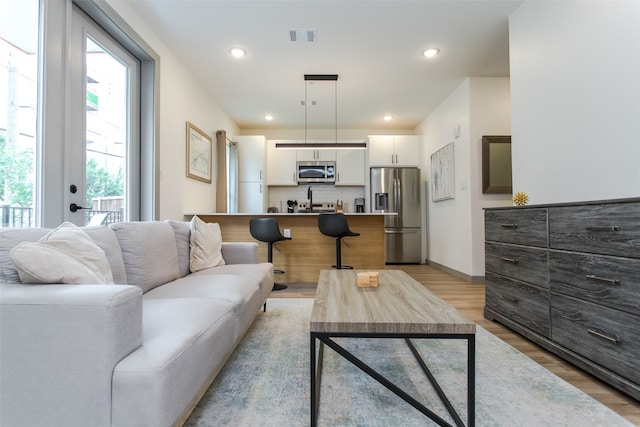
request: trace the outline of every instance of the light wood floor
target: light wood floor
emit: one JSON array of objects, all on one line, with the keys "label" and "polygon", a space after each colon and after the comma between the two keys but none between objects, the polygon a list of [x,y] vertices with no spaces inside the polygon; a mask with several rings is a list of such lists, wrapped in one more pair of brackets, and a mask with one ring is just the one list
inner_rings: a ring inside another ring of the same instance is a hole
[{"label": "light wood floor", "polygon": [[[484,300],[484,284],[471,284],[438,269],[425,265],[391,265],[386,268],[404,270],[416,280],[424,285],[430,290],[472,320],[557,375],[610,408],[636,425],[640,426],[640,402],[633,399],[600,381],[589,374],[577,368],[529,341],[500,324],[483,319]],[[288,289],[271,293],[271,297],[278,298],[313,298],[315,294],[315,283],[297,283],[289,285]]]}]

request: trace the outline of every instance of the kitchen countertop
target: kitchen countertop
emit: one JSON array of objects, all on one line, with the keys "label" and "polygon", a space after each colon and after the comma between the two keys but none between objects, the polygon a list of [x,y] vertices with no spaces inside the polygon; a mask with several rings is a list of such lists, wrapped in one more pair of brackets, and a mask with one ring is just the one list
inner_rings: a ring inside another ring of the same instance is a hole
[{"label": "kitchen countertop", "polygon": [[[189,220],[195,215],[201,216],[205,215],[222,216],[220,215],[229,216],[304,216],[317,215],[321,214],[320,212],[304,213],[294,213],[281,212],[277,213],[199,213],[195,214],[191,213],[187,214],[184,214],[185,220]],[[344,213],[345,216],[397,216],[397,213],[393,212],[377,213],[356,213],[353,212],[349,213]]]}]

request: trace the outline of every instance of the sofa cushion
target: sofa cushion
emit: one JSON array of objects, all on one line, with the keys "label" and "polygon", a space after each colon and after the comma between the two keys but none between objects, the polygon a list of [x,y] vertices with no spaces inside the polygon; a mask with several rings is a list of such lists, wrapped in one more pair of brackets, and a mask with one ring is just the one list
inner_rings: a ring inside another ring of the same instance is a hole
[{"label": "sofa cushion", "polygon": [[10,252],[10,256],[15,265],[22,283],[64,283],[73,284],[77,283],[104,284],[114,283],[110,266],[104,251],[96,245],[86,233],[70,222],[65,222],[58,227],[48,233],[36,242],[24,242],[14,247]]},{"label": "sofa cushion", "polygon": [[36,242],[50,231],[49,229],[37,228],[0,228],[0,283],[21,283],[19,275],[12,260],[9,255],[10,250],[19,244],[25,242]]},{"label": "sofa cushion", "polygon": [[[237,340],[242,336],[253,320],[262,303],[260,285],[260,281],[236,275],[227,275],[221,274],[213,276],[209,275],[201,275],[199,272],[154,289],[145,295],[145,301],[151,299],[166,299],[199,298],[221,301],[233,305],[235,314],[234,336]],[[215,267],[204,271],[217,270]]]},{"label": "sofa cushion", "polygon": [[153,221],[146,222],[131,222],[115,223],[110,225],[118,239],[123,257],[128,284],[139,286],[145,292],[158,286],[176,279],[180,277],[175,235],[172,227],[167,222]]},{"label": "sofa cushion", "polygon": [[122,254],[122,252],[115,234],[110,228],[103,226],[92,226],[90,227],[83,227],[82,230],[92,239],[94,243],[104,251],[111,268],[114,283],[121,284],[126,284],[127,282],[126,274]]},{"label": "sofa cushion", "polygon": [[180,277],[183,277],[190,273],[190,222],[186,221],[166,220],[173,228],[175,235],[178,254],[178,260],[180,272]]},{"label": "sofa cushion", "polygon": [[198,217],[194,216],[191,221],[190,250],[190,271],[194,272],[224,264],[226,264],[222,256],[222,239],[219,223],[207,223],[203,221]]},{"label": "sofa cushion", "polygon": [[234,275],[247,278],[260,283],[260,293],[261,301],[265,301],[271,293],[273,287],[274,281],[273,265],[270,263],[258,263],[254,264],[228,264],[214,268],[200,271],[193,274],[196,276],[209,276],[212,281],[219,280],[214,276],[219,275]]},{"label": "sofa cushion", "polygon": [[111,425],[124,426],[159,426],[179,424],[179,416],[192,402],[198,391],[206,385],[212,373],[217,373],[234,348],[234,327],[236,320],[232,305],[224,302],[199,298],[149,299],[145,294],[143,305],[143,329],[144,343],[116,366],[113,373],[113,409]]}]

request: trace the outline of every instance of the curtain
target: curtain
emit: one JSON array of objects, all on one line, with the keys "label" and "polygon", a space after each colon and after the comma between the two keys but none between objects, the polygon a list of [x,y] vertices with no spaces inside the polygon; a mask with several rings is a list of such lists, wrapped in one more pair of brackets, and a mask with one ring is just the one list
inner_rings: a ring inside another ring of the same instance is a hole
[{"label": "curtain", "polygon": [[227,212],[232,213],[238,213],[238,151],[237,142],[231,141],[229,140],[226,145],[227,157]]}]

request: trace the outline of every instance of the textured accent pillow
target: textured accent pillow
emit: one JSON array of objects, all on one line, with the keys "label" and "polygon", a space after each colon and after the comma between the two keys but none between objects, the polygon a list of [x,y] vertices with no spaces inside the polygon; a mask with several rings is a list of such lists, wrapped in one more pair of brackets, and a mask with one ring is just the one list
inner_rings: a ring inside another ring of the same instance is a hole
[{"label": "textured accent pillow", "polygon": [[97,246],[87,234],[70,222],[65,222],[57,228],[49,232],[37,242],[25,242],[14,247],[10,252],[10,256],[23,283],[54,283],[77,284],[81,283],[94,284],[113,284],[113,279],[111,269],[104,251]]},{"label": "textured accent pillow", "polygon": [[203,221],[198,217],[194,216],[191,221],[190,250],[190,270],[193,272],[225,264],[224,258],[222,256],[222,240],[220,227],[218,223],[207,223]]}]

